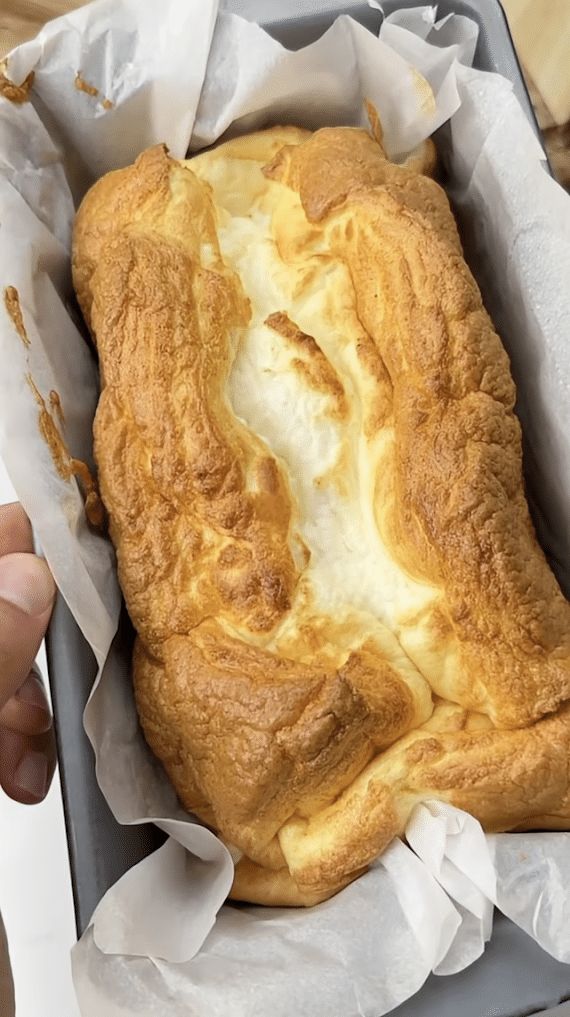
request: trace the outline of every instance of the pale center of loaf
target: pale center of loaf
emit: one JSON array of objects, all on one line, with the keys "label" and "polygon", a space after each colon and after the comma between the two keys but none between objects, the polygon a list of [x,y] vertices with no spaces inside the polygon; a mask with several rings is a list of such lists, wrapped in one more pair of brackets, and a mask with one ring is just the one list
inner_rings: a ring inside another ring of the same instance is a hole
[{"label": "pale center of loaf", "polygon": [[[434,588],[416,581],[402,570],[383,544],[375,517],[374,488],[386,452],[393,440],[393,428],[387,424],[371,440],[362,433],[372,381],[356,354],[358,324],[354,309],[354,293],[348,270],[342,262],[322,255],[323,239],[318,237],[302,251],[286,252],[288,232],[304,217],[297,193],[253,173],[251,163],[226,158],[222,164],[204,156],[193,161],[192,168],[212,186],[218,221],[218,238],[224,262],[237,273],[251,304],[251,323],[239,338],[226,392],[234,413],[267,444],[288,478],[293,503],[292,548],[295,555],[297,534],[311,553],[299,583],[290,615],[278,636],[279,645],[295,634],[297,615],[327,616],[338,623],[357,615],[362,637],[375,632],[379,620],[394,633],[436,599]],[[302,331],[314,339],[330,363],[344,392],[345,415],[339,419],[338,400],[325,388],[317,390],[297,367],[304,354],[264,321],[275,312],[284,312]]]}]

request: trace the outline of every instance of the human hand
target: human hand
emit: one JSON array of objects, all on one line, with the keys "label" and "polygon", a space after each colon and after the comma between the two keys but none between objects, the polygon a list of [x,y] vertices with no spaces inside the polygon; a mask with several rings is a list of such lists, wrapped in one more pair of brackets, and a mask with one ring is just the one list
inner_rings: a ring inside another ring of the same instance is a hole
[{"label": "human hand", "polygon": [[55,744],[51,714],[43,686],[34,662],[47,628],[55,596],[55,585],[47,564],[34,555],[31,526],[21,506],[16,503],[0,507],[0,784],[8,796],[27,805],[43,801],[49,788],[55,767]]}]

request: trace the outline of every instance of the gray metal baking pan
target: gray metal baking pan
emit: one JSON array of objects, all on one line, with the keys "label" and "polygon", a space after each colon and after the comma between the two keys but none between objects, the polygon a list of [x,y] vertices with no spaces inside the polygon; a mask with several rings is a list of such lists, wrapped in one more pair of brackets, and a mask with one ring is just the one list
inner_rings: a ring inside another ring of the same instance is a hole
[{"label": "gray metal baking pan", "polygon": [[[96,673],[95,661],[63,600],[59,597],[47,638],[48,664],[55,711],[60,765],[78,935],[86,928],[93,910],[106,891],[124,872],[162,842],[162,834],[150,827],[124,828],[116,823],[97,786],[93,754],[82,727],[82,713]],[[527,1017],[554,1007],[556,1015],[570,1017],[570,1006],[558,1006],[570,997],[570,965],[560,964],[547,955],[526,935],[501,915],[497,915],[492,939],[482,958],[466,971],[452,977],[430,977],[418,994],[393,1012],[394,1017]],[[349,14],[371,30],[378,32],[383,14],[360,0],[222,0],[222,8],[257,21],[288,48],[299,48],[319,38],[339,14]],[[474,64],[481,69],[498,72],[509,78],[534,128],[538,130],[503,11],[498,0],[439,0],[439,16],[454,12],[470,16],[481,29]],[[416,6],[420,0],[382,0],[385,15],[399,8]],[[129,653],[130,639],[128,619],[124,618],[117,638],[119,646]]]}]

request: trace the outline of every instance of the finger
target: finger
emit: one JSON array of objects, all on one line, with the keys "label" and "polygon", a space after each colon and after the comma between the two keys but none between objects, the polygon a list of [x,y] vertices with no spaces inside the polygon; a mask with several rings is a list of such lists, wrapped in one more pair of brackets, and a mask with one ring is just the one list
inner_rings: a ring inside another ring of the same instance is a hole
[{"label": "finger", "polygon": [[36,671],[32,670],[24,683],[0,711],[0,725],[20,734],[35,735],[44,733],[50,730],[52,722],[51,712],[42,680]]},{"label": "finger", "polygon": [[46,631],[55,595],[55,585],[46,562],[30,553],[13,553],[0,558],[0,710],[4,707],[28,676]]},{"label": "finger", "polygon": [[49,731],[35,736],[18,734],[5,728],[0,728],[0,783],[6,794],[14,800],[23,804],[37,804],[45,798],[49,789],[55,768],[56,756],[54,731],[52,726]]},{"label": "finger", "polygon": [[0,506],[0,557],[15,553],[33,553],[33,542],[31,525],[21,505],[18,502]]}]

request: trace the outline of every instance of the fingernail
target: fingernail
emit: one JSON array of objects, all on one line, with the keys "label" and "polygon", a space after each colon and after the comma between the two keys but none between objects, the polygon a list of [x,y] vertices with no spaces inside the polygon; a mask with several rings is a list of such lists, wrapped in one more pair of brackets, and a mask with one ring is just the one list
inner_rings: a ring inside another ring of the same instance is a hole
[{"label": "fingernail", "polygon": [[43,682],[39,674],[34,671],[32,671],[21,687],[15,692],[15,698],[27,704],[40,708],[45,711],[48,709],[47,700]]},{"label": "fingernail", "polygon": [[14,783],[19,789],[38,801],[42,801],[46,797],[48,781],[48,761],[45,754],[31,751],[25,754],[22,758],[16,770],[14,777]]},{"label": "fingernail", "polygon": [[32,554],[10,554],[0,559],[0,598],[31,616],[40,616],[52,605],[55,594],[55,585],[46,562]]}]

